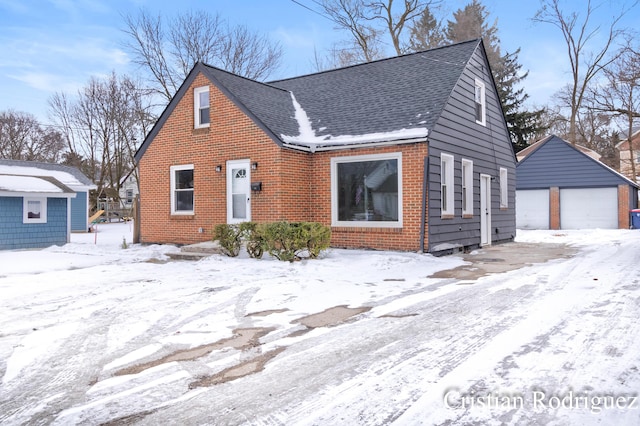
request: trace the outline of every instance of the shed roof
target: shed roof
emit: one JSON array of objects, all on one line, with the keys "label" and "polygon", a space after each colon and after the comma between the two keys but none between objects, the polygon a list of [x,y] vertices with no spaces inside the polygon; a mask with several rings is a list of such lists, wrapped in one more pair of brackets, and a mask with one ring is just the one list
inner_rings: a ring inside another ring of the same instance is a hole
[{"label": "shed roof", "polygon": [[197,74],[202,73],[250,117],[279,145],[309,151],[338,148],[362,144],[424,140],[435,125],[455,86],[474,53],[483,43],[477,39],[439,48],[308,75],[265,83],[254,81],[202,63],[196,65],[139,149],[135,159],[140,158]]},{"label": "shed roof", "polygon": [[82,190],[95,189],[96,185],[79,170],[76,168],[60,164],[28,161],[0,159],[0,174],[11,175],[34,176],[42,177],[47,176],[51,177],[66,186],[75,190]]},{"label": "shed roof", "polygon": [[63,184],[53,177],[0,174],[0,195],[12,195],[25,194],[59,196],[66,196],[71,195],[75,196],[75,191]]}]

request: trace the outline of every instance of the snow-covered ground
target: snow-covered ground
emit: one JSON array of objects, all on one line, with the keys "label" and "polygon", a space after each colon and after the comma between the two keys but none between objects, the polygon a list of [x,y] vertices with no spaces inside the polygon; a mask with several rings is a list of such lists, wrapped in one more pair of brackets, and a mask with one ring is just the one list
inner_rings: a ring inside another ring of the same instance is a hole
[{"label": "snow-covered ground", "polygon": [[[365,251],[330,250],[320,259],[295,263],[217,256],[198,261],[168,261],[166,254],[176,247],[131,245],[131,224],[103,224],[97,234],[73,234],[71,244],[42,250],[0,251],[0,424],[99,424],[109,422],[128,424],[254,424],[258,425],[327,424],[397,425],[440,424],[640,424],[640,349],[640,231],[518,231],[518,242],[565,243],[578,250],[574,256],[479,278],[475,282],[430,278],[432,273],[464,264],[459,255],[437,258],[425,254]],[[338,314],[359,307],[364,311],[338,324],[330,322],[332,309]],[[314,326],[303,317],[328,310]]]}]

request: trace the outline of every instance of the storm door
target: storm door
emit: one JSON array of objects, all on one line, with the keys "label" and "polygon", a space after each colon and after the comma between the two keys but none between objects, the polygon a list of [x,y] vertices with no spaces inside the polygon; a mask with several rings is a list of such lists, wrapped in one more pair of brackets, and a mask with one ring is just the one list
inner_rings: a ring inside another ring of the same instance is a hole
[{"label": "storm door", "polygon": [[249,160],[227,161],[227,222],[231,224],[249,221],[251,220],[251,208],[250,173],[250,164]]}]

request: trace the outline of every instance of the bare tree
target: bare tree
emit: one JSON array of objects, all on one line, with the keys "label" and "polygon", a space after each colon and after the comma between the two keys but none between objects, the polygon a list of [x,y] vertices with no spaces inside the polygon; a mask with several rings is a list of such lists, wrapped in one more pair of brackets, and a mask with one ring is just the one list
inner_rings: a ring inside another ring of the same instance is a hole
[{"label": "bare tree", "polygon": [[50,162],[54,163],[61,159],[65,145],[61,133],[52,128],[43,128],[32,114],[10,110],[0,112],[0,158],[18,160]]},{"label": "bare tree", "polygon": [[[582,106],[585,94],[590,84],[600,72],[616,59],[616,55],[610,53],[622,31],[618,26],[620,21],[627,11],[625,10],[612,20],[608,27],[602,33],[600,26],[592,24],[591,19],[597,11],[598,6],[594,6],[590,0],[586,0],[586,9],[581,17],[579,12],[566,12],[561,9],[560,0],[542,0],[542,6],[533,19],[537,22],[550,24],[558,28],[561,32],[565,41],[571,69],[572,80],[567,105],[570,109],[569,120],[569,133],[567,137],[571,143],[576,144],[578,115]],[[604,41],[598,44],[598,37],[604,34]]]},{"label": "bare tree", "polygon": [[337,28],[348,32],[350,36],[347,47],[340,49],[343,53],[339,55],[342,61],[341,65],[347,65],[346,61],[353,63],[369,62],[381,58],[384,54],[384,37],[388,37],[397,56],[406,53],[409,49],[409,41],[404,38],[405,31],[423,12],[430,5],[436,3],[432,0],[402,0],[394,4],[394,0],[377,1],[355,0],[322,0],[320,4],[324,15],[334,22]]},{"label": "bare tree", "polygon": [[634,148],[631,139],[635,123],[640,121],[640,52],[634,50],[631,45],[632,41],[630,38],[627,45],[611,66],[603,71],[607,83],[589,91],[588,97],[593,104],[591,108],[596,111],[608,114],[619,119],[629,139],[629,165],[631,172],[631,176],[637,177],[637,165],[635,161]]},{"label": "bare tree", "polygon": [[[66,163],[81,163],[83,171],[95,181],[99,189],[110,189],[112,194],[117,194],[121,187],[123,178],[134,169],[134,156],[139,143],[150,129],[155,118],[151,113],[151,92],[140,88],[141,84],[126,76],[119,77],[113,72],[109,77],[104,79],[92,78],[87,85],[78,92],[76,100],[72,102],[63,94],[57,93],[49,101],[51,111],[50,115],[65,132],[69,150],[65,158]],[[134,175],[137,180],[137,174],[134,170]]]},{"label": "bare tree", "polygon": [[250,32],[245,26],[230,27],[217,15],[211,15],[206,12],[192,12],[179,16],[168,23],[168,28],[164,27],[161,16],[153,17],[142,9],[137,16],[128,15],[124,17],[126,27],[123,31],[130,37],[124,46],[131,52],[133,61],[148,73],[148,79],[156,93],[170,101],[189,72],[198,61],[217,66],[253,79],[264,79],[280,65],[282,54],[281,47],[264,36]]}]

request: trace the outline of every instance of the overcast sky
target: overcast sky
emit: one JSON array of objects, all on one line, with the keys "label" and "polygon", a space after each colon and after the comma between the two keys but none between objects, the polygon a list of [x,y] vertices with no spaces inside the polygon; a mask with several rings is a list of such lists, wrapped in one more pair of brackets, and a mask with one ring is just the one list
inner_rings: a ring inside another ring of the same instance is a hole
[{"label": "overcast sky", "polygon": [[[283,64],[269,79],[277,79],[315,72],[314,50],[322,56],[336,42],[347,37],[334,28],[332,22],[309,9],[319,10],[315,0],[161,0],[0,0],[0,111],[11,109],[31,113],[47,124],[47,99],[58,90],[73,95],[88,82],[91,76],[105,76],[111,72],[132,73],[136,71],[123,47],[123,15],[135,14],[142,8],[168,19],[188,10],[205,10],[213,14],[218,13],[232,24],[243,24],[281,44],[284,53]],[[531,22],[540,5],[538,0],[483,0],[492,21],[496,18],[503,51],[511,52],[521,47],[520,62],[530,74],[524,85],[533,105],[545,105],[554,93],[570,80],[569,65],[564,42],[558,29],[551,25]],[[622,0],[593,0],[594,4],[601,4],[596,17],[606,23],[621,6]],[[454,10],[464,7],[470,0],[446,0],[438,14],[449,20]],[[640,17],[640,6],[636,6],[624,19],[624,25],[637,27]],[[587,0],[564,0],[565,8],[578,11],[583,10]]]}]

